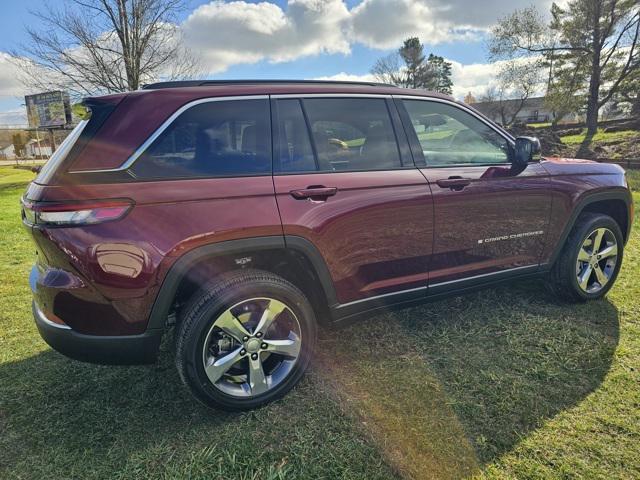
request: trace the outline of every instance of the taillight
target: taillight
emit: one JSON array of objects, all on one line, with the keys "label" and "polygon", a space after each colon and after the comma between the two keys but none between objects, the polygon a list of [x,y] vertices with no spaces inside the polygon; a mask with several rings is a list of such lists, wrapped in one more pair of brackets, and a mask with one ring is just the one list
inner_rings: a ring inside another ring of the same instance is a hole
[{"label": "taillight", "polygon": [[22,204],[23,220],[31,225],[56,226],[71,226],[92,225],[121,218],[132,208],[133,204],[130,200],[112,200],[85,202],[68,202],[60,203],[46,202],[40,203],[23,200]]}]

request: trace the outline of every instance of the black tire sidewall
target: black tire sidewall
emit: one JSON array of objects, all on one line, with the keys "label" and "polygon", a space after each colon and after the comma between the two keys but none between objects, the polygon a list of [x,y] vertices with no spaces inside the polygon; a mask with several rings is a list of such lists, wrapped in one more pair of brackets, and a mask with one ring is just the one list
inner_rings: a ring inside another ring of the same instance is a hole
[{"label": "black tire sidewall", "polygon": [[[282,397],[298,382],[304,373],[312,356],[317,333],[314,313],[304,295],[292,285],[278,277],[270,279],[268,274],[264,273],[257,279],[235,284],[231,288],[220,287],[218,282],[208,284],[186,310],[186,317],[190,317],[187,327],[188,331],[183,331],[183,345],[176,353],[182,357],[184,372],[183,379],[189,386],[198,399],[208,405],[230,410],[244,410],[258,407]],[[212,324],[219,315],[232,306],[244,300],[259,297],[267,297],[282,301],[293,311],[300,325],[302,341],[300,354],[296,363],[286,379],[269,391],[256,397],[242,398],[229,395],[221,391],[211,383],[205,372],[202,357],[204,342]],[[210,297],[202,303],[202,296]]]},{"label": "black tire sidewall", "polygon": [[[573,292],[582,300],[592,300],[600,298],[607,294],[614,284],[616,280],[622,264],[624,247],[624,240],[622,232],[619,226],[611,217],[604,215],[596,215],[583,223],[576,232],[572,239],[573,240],[567,252],[568,256],[565,273],[568,285],[572,288]],[[606,286],[597,292],[591,293],[584,292],[579,285],[575,272],[579,252],[585,239],[597,228],[608,228],[615,236],[618,248],[618,256],[612,276]]]}]

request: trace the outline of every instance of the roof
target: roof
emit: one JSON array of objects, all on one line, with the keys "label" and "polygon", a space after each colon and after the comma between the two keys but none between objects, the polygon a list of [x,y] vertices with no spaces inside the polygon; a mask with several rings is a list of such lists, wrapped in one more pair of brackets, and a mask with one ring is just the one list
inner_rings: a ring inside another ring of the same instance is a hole
[{"label": "roof", "polygon": [[172,88],[202,86],[247,85],[273,85],[278,84],[282,85],[291,84],[320,85],[357,85],[380,86],[395,87],[395,85],[375,82],[340,81],[326,80],[307,80],[267,79],[234,79],[232,80],[198,80],[158,82],[150,84],[143,85],[142,89],[148,90],[149,89]]},{"label": "roof", "polygon": [[409,95],[435,97],[455,101],[452,97],[440,93],[416,89],[408,89],[386,84],[371,82],[326,81],[306,80],[200,80],[196,81],[162,82],[144,86],[142,90],[128,93],[131,95],[143,95],[157,94],[175,96],[179,95],[190,96],[194,99],[221,96],[299,94],[375,94],[398,95]]}]

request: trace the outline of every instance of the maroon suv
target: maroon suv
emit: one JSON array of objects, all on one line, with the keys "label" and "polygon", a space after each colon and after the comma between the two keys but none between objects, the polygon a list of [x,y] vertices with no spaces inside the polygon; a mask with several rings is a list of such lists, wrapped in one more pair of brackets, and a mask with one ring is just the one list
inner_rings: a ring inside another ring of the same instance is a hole
[{"label": "maroon suv", "polygon": [[86,99],[81,106],[82,120],[29,187],[23,199],[23,220],[36,242],[38,256],[30,277],[35,320],[42,337],[55,349],[73,358],[103,363],[138,363],[155,361],[162,335],[175,325],[176,363],[182,379],[203,403],[229,409],[251,409],[283,395],[299,381],[311,358],[318,323],[329,323],[373,311],[435,299],[516,278],[544,276],[556,292],[573,301],[601,298],[612,286],[620,268],[633,217],[631,196],[621,167],[580,160],[541,158],[537,139],[514,137],[473,109],[446,96],[373,84],[289,81],[204,81],[154,84],[140,91]]}]

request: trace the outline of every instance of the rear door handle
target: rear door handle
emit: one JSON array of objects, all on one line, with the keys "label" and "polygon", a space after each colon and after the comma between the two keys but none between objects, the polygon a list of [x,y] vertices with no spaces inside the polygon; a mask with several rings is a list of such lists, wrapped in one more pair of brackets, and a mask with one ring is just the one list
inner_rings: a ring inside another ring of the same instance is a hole
[{"label": "rear door handle", "polygon": [[310,186],[303,189],[292,190],[290,193],[293,198],[300,200],[309,199],[313,201],[325,201],[328,197],[336,195],[337,191],[338,191],[337,187],[314,186]]},{"label": "rear door handle", "polygon": [[442,188],[449,188],[452,190],[458,191],[463,189],[471,183],[471,180],[467,178],[457,177],[450,177],[447,179],[441,179],[436,181],[437,185]]}]

